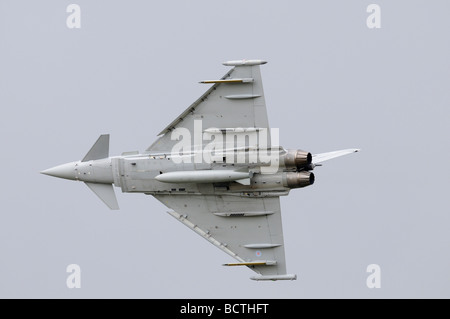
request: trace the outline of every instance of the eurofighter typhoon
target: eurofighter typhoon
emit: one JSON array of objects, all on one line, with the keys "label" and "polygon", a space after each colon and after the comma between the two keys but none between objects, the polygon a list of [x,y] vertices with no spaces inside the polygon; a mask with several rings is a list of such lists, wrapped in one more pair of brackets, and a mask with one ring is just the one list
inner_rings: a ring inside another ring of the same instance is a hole
[{"label": "eurofighter typhoon", "polygon": [[240,60],[222,63],[233,68],[219,79],[199,82],[212,85],[204,94],[161,131],[157,140],[144,152],[126,152],[119,156],[109,156],[109,135],[101,135],[82,160],[64,164],[42,171],[46,175],[84,182],[109,208],[114,210],[119,208],[112,184],[126,193],[141,193],[153,196],[168,207],[170,215],[234,259],[224,266],[247,266],[256,273],[252,280],[295,280],[297,276],[286,272],[285,254],[280,205],[280,196],[288,195],[291,189],[306,187],[313,184],[315,180],[312,170],[327,160],[358,151],[358,149],[349,149],[313,155],[307,151],[285,149],[278,144],[278,131],[269,127],[260,69],[260,65],[268,62],[260,60]]}]

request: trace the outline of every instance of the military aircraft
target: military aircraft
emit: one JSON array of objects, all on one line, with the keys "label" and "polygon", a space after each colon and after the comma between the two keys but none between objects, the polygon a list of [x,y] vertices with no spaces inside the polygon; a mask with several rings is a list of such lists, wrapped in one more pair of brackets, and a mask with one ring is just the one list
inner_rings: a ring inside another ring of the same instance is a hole
[{"label": "military aircraft", "polygon": [[295,280],[297,276],[286,272],[285,254],[279,196],[288,195],[291,189],[313,185],[315,178],[312,170],[327,160],[358,151],[358,149],[349,149],[313,155],[301,150],[287,150],[277,144],[277,132],[269,127],[260,70],[260,66],[268,62],[261,60],[238,60],[222,63],[234,67],[218,80],[207,80],[199,83],[212,84],[206,92],[163,130],[156,141],[144,152],[126,152],[119,156],[109,156],[109,135],[101,135],[82,160],[64,164],[42,171],[46,175],[84,182],[110,209],[119,209],[112,183],[126,193],[142,193],[153,196],[171,209],[168,213],[183,224],[236,260],[224,266],[247,266],[258,274],[252,280]]}]

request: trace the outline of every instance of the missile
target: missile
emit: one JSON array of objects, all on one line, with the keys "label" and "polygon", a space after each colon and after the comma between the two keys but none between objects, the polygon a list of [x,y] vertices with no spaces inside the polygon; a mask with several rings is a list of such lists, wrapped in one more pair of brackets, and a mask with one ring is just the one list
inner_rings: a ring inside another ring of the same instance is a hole
[{"label": "missile", "polygon": [[170,183],[212,183],[227,182],[236,181],[240,183],[244,183],[248,186],[247,182],[249,182],[250,174],[249,172],[241,172],[229,170],[202,170],[198,171],[181,171],[169,172],[161,174],[155,177],[155,179],[161,182]]}]

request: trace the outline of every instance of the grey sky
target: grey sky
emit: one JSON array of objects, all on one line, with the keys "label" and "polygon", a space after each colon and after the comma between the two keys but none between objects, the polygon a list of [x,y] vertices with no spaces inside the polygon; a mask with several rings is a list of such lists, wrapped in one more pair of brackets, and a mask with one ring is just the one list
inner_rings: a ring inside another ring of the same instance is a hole
[{"label": "grey sky", "polygon": [[[0,297],[74,297],[224,298],[383,297],[450,297],[450,227],[449,180],[450,22],[448,1],[235,1],[221,2],[205,1],[7,1],[0,1],[0,138],[3,146],[0,227]],[[297,282],[255,282],[250,280],[251,270],[221,267],[231,258],[164,213],[168,209],[150,196],[117,193],[121,211],[111,211],[83,184],[42,176],[38,171],[83,157],[101,133],[111,133],[110,154],[146,149],[161,130],[208,88],[197,81],[217,78],[230,70],[220,62],[241,58],[269,60],[261,69],[271,127],[280,128],[280,144],[287,148],[300,148],[316,153],[354,147],[361,148],[363,152],[329,161],[315,171],[317,183],[281,199],[288,273],[298,273]],[[66,288],[66,265],[79,264],[82,271],[82,289]],[[381,5],[381,29],[366,28],[366,8],[371,2]],[[81,6],[81,29],[66,28],[66,7],[72,2]],[[381,289],[366,288],[366,266],[373,263],[381,265]]]}]

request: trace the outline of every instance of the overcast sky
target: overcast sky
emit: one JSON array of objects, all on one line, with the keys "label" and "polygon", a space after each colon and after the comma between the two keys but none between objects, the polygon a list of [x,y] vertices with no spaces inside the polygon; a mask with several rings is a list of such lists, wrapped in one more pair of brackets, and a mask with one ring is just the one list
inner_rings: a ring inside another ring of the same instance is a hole
[{"label": "overcast sky", "polygon": [[[424,297],[450,297],[450,206],[449,200],[450,72],[449,1],[329,1],[140,1],[72,0],[20,1],[4,0],[0,2],[0,137],[3,150],[0,159],[2,169],[0,228],[0,297],[80,298],[103,297],[190,298],[267,298],[352,297],[361,298]],[[221,267],[232,259],[165,213],[168,209],[149,195],[123,194],[115,187],[121,211],[110,211],[85,185],[38,174],[43,169],[82,158],[101,133],[111,133],[110,154],[147,149],[160,131],[208,88],[198,81],[221,77],[230,69],[221,62],[241,58],[269,60],[261,69],[270,124],[280,130],[280,144],[287,148],[300,148],[315,153],[347,148],[362,148],[362,152],[333,160],[315,170],[316,183],[281,199],[287,270],[298,275],[298,281],[258,282],[248,280],[254,273],[245,267]],[[81,29],[68,29],[66,7],[73,2],[81,7]],[[381,29],[368,29],[366,8],[373,2],[381,7]],[[66,266],[77,263],[81,268],[81,289],[68,289]],[[381,266],[381,288],[369,289],[366,284],[368,264]]]}]

